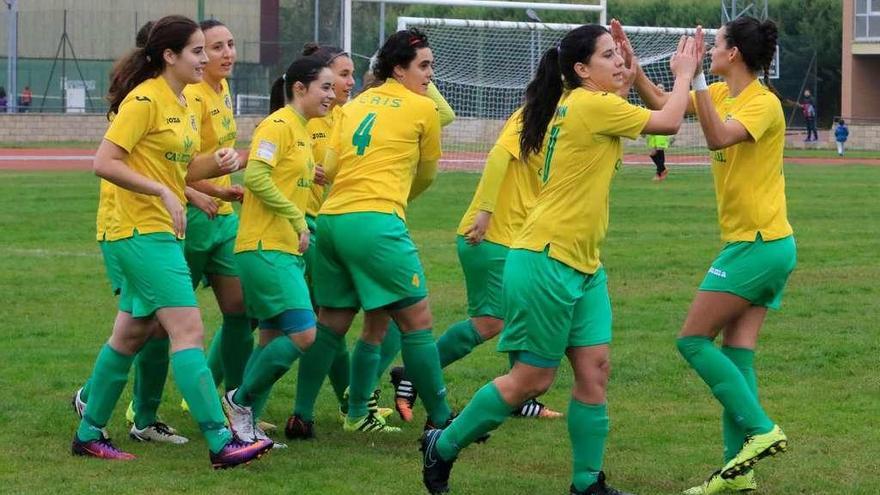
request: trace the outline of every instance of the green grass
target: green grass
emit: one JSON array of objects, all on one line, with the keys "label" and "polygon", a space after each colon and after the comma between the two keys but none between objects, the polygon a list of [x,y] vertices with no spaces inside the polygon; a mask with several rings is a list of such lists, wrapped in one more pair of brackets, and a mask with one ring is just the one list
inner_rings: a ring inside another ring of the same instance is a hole
[{"label": "green grass", "polygon": [[[141,445],[128,440],[121,409],[131,396],[128,387],[108,428],[122,447],[141,456],[134,463],[114,463],[71,457],[68,450],[76,422],[67,400],[89,373],[99,346],[106,339],[115,311],[93,235],[97,182],[90,173],[3,173],[0,185],[0,255],[0,296],[5,303],[0,320],[0,390],[1,491],[7,493],[178,493],[417,494],[421,492],[416,440],[423,420],[422,414],[399,435],[379,438],[343,435],[328,384],[318,404],[318,441],[294,444],[247,468],[213,473],[195,423],[178,410],[179,394],[170,380],[161,414],[193,440],[185,446]],[[792,448],[784,457],[763,462],[757,470],[762,493],[809,494],[880,494],[877,463],[880,452],[880,377],[876,370],[880,351],[878,298],[880,226],[876,186],[880,177],[878,167],[786,167],[790,216],[799,244],[799,265],[791,279],[781,312],[772,312],[764,327],[757,363],[762,401],[771,416],[785,428]],[[609,388],[612,429],[607,446],[606,469],[613,484],[639,494],[671,494],[698,482],[720,465],[720,408],[704,385],[675,352],[674,339],[696,288],[719,247],[711,178],[706,168],[676,170],[661,186],[650,182],[650,168],[623,169],[614,180],[610,231],[603,249],[615,314],[614,368]],[[452,479],[455,494],[537,494],[568,493],[570,458],[565,421],[510,420],[485,444],[466,449],[456,466]],[[443,174],[434,188],[410,208],[411,228],[427,270],[437,333],[464,316],[465,295],[454,247],[454,230],[479,177],[467,174]],[[446,371],[451,403],[460,410],[478,387],[504,371],[506,361],[489,343]],[[266,418],[282,426],[291,405],[296,376],[291,372],[276,386]],[[545,401],[564,411],[573,374],[564,366]],[[208,333],[218,326],[218,312],[207,291],[200,291]],[[390,403],[387,382],[383,382],[385,404]]]}]

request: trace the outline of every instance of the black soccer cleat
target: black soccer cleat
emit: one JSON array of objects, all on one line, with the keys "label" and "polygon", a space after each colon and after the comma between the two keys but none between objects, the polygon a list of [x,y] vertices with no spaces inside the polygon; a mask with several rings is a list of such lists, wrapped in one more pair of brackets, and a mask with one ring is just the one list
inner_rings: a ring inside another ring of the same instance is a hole
[{"label": "black soccer cleat", "polygon": [[584,491],[579,491],[572,485],[570,488],[570,495],[633,495],[633,494],[621,491],[609,486],[605,482],[605,475],[603,471],[600,471],[597,480]]},{"label": "black soccer cleat", "polygon": [[423,484],[431,495],[445,494],[449,492],[448,482],[454,460],[448,461],[444,461],[439,455],[436,450],[436,443],[443,431],[436,428],[425,432],[420,439],[423,464],[422,472],[423,476]]}]

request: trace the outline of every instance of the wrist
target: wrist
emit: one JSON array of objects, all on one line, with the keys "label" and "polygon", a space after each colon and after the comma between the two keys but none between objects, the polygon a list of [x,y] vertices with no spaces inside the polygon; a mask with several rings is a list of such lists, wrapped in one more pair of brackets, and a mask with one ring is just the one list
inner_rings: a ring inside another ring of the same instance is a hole
[{"label": "wrist", "polygon": [[698,91],[704,91],[708,89],[708,87],[705,76],[701,71],[692,79],[691,84],[693,90]]}]

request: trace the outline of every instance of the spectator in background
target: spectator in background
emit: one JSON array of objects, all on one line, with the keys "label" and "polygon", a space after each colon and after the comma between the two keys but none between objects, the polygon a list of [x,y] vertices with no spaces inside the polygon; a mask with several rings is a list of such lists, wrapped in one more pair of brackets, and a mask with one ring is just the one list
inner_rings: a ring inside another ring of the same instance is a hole
[{"label": "spectator in background", "polygon": [[834,133],[837,146],[838,155],[842,157],[844,154],[844,147],[848,137],[849,132],[844,120],[840,119],[836,128],[835,129]]},{"label": "spectator in background", "polygon": [[7,109],[7,94],[5,88],[5,87],[0,86],[0,113],[5,113]]},{"label": "spectator in background", "polygon": [[804,118],[807,130],[807,136],[804,142],[818,141],[818,136],[816,124],[816,111],[810,90],[805,90],[801,103],[800,103]]},{"label": "spectator in background", "polygon": [[25,86],[20,96],[19,101],[19,106],[22,113],[28,112],[30,105],[32,101],[32,93],[29,86]]}]

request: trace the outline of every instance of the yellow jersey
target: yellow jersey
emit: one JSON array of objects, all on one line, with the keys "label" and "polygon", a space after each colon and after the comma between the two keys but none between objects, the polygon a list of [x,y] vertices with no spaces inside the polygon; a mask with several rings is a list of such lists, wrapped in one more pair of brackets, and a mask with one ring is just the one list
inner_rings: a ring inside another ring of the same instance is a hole
[{"label": "yellow jersey", "polygon": [[[342,107],[336,104],[326,116],[309,120],[307,128],[311,136],[311,140],[314,154],[314,158],[317,164],[322,164],[329,143],[334,121],[342,111]],[[313,184],[309,201],[305,212],[307,216],[316,217],[325,197],[325,188],[323,185]]]},{"label": "yellow jersey", "polygon": [[508,118],[494,146],[501,147],[511,156],[496,198],[485,198],[486,190],[492,188],[486,184],[486,174],[482,177],[472,201],[460,223],[457,233],[462,236],[472,225],[479,210],[489,211],[487,201],[488,199],[494,206],[490,223],[483,239],[509,247],[521,228],[536,199],[541,187],[541,172],[543,168],[544,154],[532,154],[525,163],[520,160],[520,135],[522,127],[522,110],[518,109]]},{"label": "yellow jersey", "polygon": [[[184,194],[186,168],[200,149],[200,139],[196,117],[190,105],[182,103],[161,75],[147,80],[135,87],[123,100],[104,137],[129,153],[124,162],[137,173],[168,186],[184,205],[186,201]],[[106,240],[117,240],[131,237],[136,229],[141,234],[161,232],[174,233],[172,220],[159,197],[135,192],[117,186],[115,197],[117,222],[112,227]]]},{"label": "yellow jersey", "polygon": [[610,182],[622,162],[623,151],[621,137],[634,139],[642,132],[650,117],[650,110],[631,104],[616,94],[591,91],[579,88],[563,93],[545,137],[545,157],[542,174],[544,184],[532,209],[512,247],[541,252],[548,248],[550,257],[586,274],[596,273],[600,265],[599,246],[605,236],[608,227]]},{"label": "yellow jersey", "polygon": [[792,234],[793,230],[788,222],[783,169],[783,155],[785,140],[785,118],[779,98],[756,79],[737,96],[731,99],[727,84],[722,82],[712,84],[708,89],[716,110],[723,121],[734,120],[743,125],[753,140],[740,143],[711,153],[712,169],[717,202],[717,208],[722,240],[726,242],[755,241],[758,234],[767,241],[783,238]]},{"label": "yellow jersey", "polygon": [[427,97],[414,93],[395,80],[390,79],[381,85],[366,91],[342,107],[342,111],[334,123],[330,146],[337,158],[337,172],[331,189],[320,211],[321,214],[340,214],[354,212],[373,212],[392,213],[404,219],[410,189],[419,163],[437,162],[441,156],[439,114],[435,103]]},{"label": "yellow jersey", "polygon": [[100,179],[99,201],[96,218],[96,237],[97,241],[102,241],[106,240],[116,220],[115,197],[117,186],[106,180]]},{"label": "yellow jersey", "polygon": [[[234,117],[231,94],[227,82],[224,78],[221,82],[221,92],[217,92],[206,82],[189,85],[183,90],[188,102],[193,105],[193,109],[200,123],[201,147],[200,153],[212,153],[220,148],[227,147],[234,148],[237,135],[237,129]],[[214,198],[218,206],[218,215],[225,215],[232,214],[234,210],[231,203],[218,198]],[[228,188],[232,185],[230,174],[207,180],[219,187]]]},{"label": "yellow jersey", "polygon": [[[262,162],[272,167],[271,179],[285,197],[299,209],[304,211],[308,201],[315,171],[315,165],[310,135],[306,127],[307,121],[289,106],[285,105],[262,121],[254,131],[248,159]],[[247,188],[240,212],[240,225],[234,249],[235,253],[259,249],[280,251],[299,256],[299,236],[288,219],[277,215]]]}]

